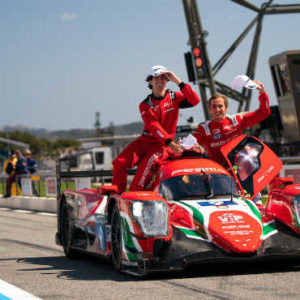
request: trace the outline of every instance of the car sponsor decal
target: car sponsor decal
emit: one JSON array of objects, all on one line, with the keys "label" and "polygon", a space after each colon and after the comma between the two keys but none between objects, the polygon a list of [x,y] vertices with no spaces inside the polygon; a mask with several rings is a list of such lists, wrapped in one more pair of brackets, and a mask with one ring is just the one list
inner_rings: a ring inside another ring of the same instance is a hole
[{"label": "car sponsor decal", "polygon": [[232,210],[227,212],[221,211],[216,211],[211,213],[210,217],[209,226],[209,230],[213,241],[222,248],[227,251],[241,253],[249,253],[253,252],[257,250],[261,244],[262,240],[262,227],[260,223],[248,214],[245,212],[237,210]]},{"label": "car sponsor decal", "polygon": [[215,134],[217,134],[221,132],[221,130],[219,129],[212,129],[212,133]]},{"label": "car sponsor decal", "polygon": [[216,201],[218,200],[212,200],[210,201],[204,201],[198,202],[196,203],[200,205],[201,206],[226,206],[237,205],[239,204],[235,202],[230,200]]},{"label": "car sponsor decal", "polygon": [[[214,212],[226,213],[230,213],[233,209],[242,213],[249,215],[249,217],[254,219],[254,223],[256,220],[260,227],[260,233],[262,230],[262,223],[259,211],[255,204],[251,200],[250,203],[245,202],[250,200],[248,200],[237,197],[234,197],[232,201],[230,201],[227,199],[223,199],[204,201],[197,200],[199,201],[184,200],[180,201],[180,205],[189,211],[189,212],[193,217],[195,224],[198,233],[204,235],[203,237],[209,240],[213,240],[211,234],[209,230],[209,224],[211,216]],[[230,204],[228,205],[222,205],[224,204]]]},{"label": "car sponsor decal", "polygon": [[222,134],[217,134],[212,136],[214,141],[215,140],[216,140],[221,138],[222,136]]},{"label": "car sponsor decal", "polygon": [[220,168],[209,167],[205,168],[192,168],[182,169],[176,170],[171,173],[171,176],[173,176],[178,173],[199,173],[203,172],[208,173],[220,173],[225,174],[225,171],[222,169]]}]

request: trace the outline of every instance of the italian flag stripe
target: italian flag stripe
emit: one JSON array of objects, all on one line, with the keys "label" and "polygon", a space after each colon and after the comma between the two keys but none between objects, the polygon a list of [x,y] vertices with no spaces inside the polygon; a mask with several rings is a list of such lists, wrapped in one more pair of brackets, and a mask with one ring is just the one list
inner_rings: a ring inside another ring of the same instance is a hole
[{"label": "italian flag stripe", "polygon": [[206,238],[208,237],[200,232],[196,232],[196,231],[181,227],[175,227],[177,228],[185,234],[186,236],[199,238],[200,237],[204,239],[208,239]]},{"label": "italian flag stripe", "polygon": [[[208,239],[207,235],[204,228],[204,217],[202,213],[197,210],[197,209],[190,205],[186,203],[182,202],[180,203],[188,207],[192,210],[193,214],[193,217],[195,221],[197,228],[197,232],[198,234],[205,239]],[[195,231],[190,231],[195,233],[196,233]]]},{"label": "italian flag stripe", "polygon": [[275,221],[273,221],[266,224],[263,224],[263,238],[265,239],[271,235],[276,234],[274,233],[278,233],[277,232]]},{"label": "italian flag stripe", "polygon": [[130,248],[135,250],[136,252],[137,250],[134,243],[132,239],[132,236],[129,234],[130,230],[129,226],[126,219],[122,217],[121,218],[123,224],[122,233],[122,234],[124,238],[125,245]]},{"label": "italian flag stripe", "polygon": [[192,206],[186,203],[182,202],[180,203],[190,208],[193,212],[193,216],[198,222],[202,224],[203,227],[204,222],[204,218],[202,214],[203,213],[201,213],[196,209]]},{"label": "italian flag stripe", "polygon": [[296,223],[296,225],[299,229],[300,227],[300,223],[296,213],[292,214],[294,215],[294,219]]},{"label": "italian flag stripe", "polygon": [[244,199],[246,204],[249,206],[251,210],[260,221],[262,221],[261,216],[259,211],[253,202],[249,200],[245,199]]}]

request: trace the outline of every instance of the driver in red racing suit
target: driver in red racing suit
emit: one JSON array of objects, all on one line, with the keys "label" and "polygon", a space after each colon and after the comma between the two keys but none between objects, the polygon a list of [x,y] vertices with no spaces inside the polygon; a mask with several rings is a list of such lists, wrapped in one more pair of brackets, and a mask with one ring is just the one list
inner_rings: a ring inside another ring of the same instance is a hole
[{"label": "driver in red racing suit", "polygon": [[260,106],[256,111],[239,113],[230,116],[226,115],[228,108],[228,101],[226,96],[218,94],[212,96],[209,100],[209,110],[213,119],[200,124],[193,135],[197,138],[197,142],[205,147],[210,157],[222,165],[227,169],[228,166],[220,151],[220,147],[240,135],[241,135],[243,130],[256,124],[259,123],[269,116],[270,112],[269,98],[265,91],[263,84],[258,81],[253,81],[258,85],[256,89],[258,89],[260,94],[258,98],[260,102]]},{"label": "driver in red racing suit", "polygon": [[[197,105],[200,101],[199,97],[192,89],[190,85],[183,82],[172,72],[167,70],[165,67],[159,65],[152,67],[151,71],[146,79],[149,83],[149,87],[153,92],[143,101],[139,104],[140,113],[144,123],[144,129],[142,135],[128,145],[113,162],[113,179],[112,183],[118,187],[118,192],[121,193],[126,190],[127,180],[127,169],[133,168],[136,164],[138,167],[137,172],[130,186],[131,191],[145,190],[147,183],[153,175],[153,168],[162,160],[168,157],[170,152],[180,155],[183,151],[180,145],[176,144],[174,141],[179,111],[182,108],[188,108]],[[168,81],[176,83],[180,87],[180,92],[175,92],[165,89]]]}]

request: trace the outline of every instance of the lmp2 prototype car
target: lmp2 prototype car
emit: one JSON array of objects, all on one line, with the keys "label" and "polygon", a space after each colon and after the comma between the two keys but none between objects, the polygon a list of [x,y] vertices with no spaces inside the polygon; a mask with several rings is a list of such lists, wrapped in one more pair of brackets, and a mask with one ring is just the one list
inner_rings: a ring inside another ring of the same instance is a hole
[{"label": "lmp2 prototype car", "polygon": [[[92,253],[107,258],[111,258],[115,269],[135,275],[145,275],[151,272],[183,269],[190,264],[227,261],[251,261],[272,258],[300,257],[300,185],[294,184],[291,178],[276,178],[283,164],[268,147],[256,138],[243,135],[223,146],[221,150],[230,167],[229,171],[210,159],[195,157],[184,157],[165,161],[160,167],[153,182],[153,189],[149,191],[127,192],[119,195],[114,185],[101,186],[97,189],[87,189],[75,191],[65,190],[57,199],[58,230],[56,237],[57,244],[62,245],[65,253],[69,257],[74,257],[80,252]],[[266,205],[257,205],[252,199],[271,182],[271,188]]]}]

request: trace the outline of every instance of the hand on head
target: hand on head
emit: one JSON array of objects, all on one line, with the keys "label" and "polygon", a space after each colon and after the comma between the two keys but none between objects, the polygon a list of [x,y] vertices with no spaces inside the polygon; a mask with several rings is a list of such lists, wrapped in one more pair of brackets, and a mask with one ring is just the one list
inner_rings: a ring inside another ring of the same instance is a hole
[{"label": "hand on head", "polygon": [[179,77],[176,76],[173,72],[169,71],[165,71],[161,73],[161,74],[165,75],[168,80],[173,82],[177,84],[177,85],[181,83],[182,82]]}]

